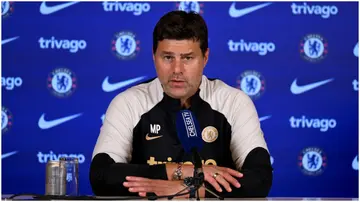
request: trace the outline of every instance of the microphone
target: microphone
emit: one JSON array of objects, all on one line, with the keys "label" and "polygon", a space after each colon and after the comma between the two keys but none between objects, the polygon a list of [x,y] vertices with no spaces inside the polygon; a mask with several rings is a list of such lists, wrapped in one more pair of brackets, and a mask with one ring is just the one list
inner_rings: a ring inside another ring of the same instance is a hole
[{"label": "microphone", "polygon": [[[180,110],[176,116],[176,127],[178,136],[183,147],[186,153],[192,153],[192,159],[194,166],[194,172],[192,180],[192,183],[197,192],[202,185],[204,180],[204,176],[201,159],[200,155],[198,151],[202,149],[203,143],[201,136],[199,124],[198,124],[197,120],[190,110]],[[199,198],[199,193],[198,196]]]},{"label": "microphone", "polygon": [[224,198],[218,195],[207,188],[203,185],[204,179],[204,175],[202,167],[202,161],[199,152],[203,146],[203,141],[201,137],[200,128],[196,118],[190,110],[180,110],[176,116],[176,128],[178,137],[186,153],[192,153],[192,159],[194,166],[194,173],[191,179],[191,183],[194,188],[190,188],[190,198],[193,198],[195,190],[197,193],[197,200],[199,200],[199,189],[202,185],[205,189],[205,190],[220,200],[224,200]]},{"label": "microphone", "polygon": [[198,151],[202,149],[203,145],[203,141],[201,137],[200,128],[196,118],[190,110],[181,110],[177,113],[176,120],[176,127],[178,136],[183,147],[186,153],[192,153],[194,167],[200,171],[202,171],[202,165],[201,158],[198,152]]}]

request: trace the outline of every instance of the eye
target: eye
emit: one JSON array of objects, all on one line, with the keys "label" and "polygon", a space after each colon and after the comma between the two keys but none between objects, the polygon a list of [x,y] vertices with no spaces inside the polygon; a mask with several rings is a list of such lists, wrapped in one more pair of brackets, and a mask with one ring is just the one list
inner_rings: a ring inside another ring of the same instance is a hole
[{"label": "eye", "polygon": [[164,56],[163,58],[166,60],[171,60],[172,58],[172,56]]},{"label": "eye", "polygon": [[190,56],[188,56],[184,58],[186,59],[184,60],[190,60],[194,58]]}]

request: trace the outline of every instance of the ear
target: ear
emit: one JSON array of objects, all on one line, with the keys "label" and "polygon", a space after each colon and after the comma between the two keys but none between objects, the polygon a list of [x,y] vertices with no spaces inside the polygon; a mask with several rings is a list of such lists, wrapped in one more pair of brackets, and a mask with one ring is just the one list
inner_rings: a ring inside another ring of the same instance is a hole
[{"label": "ear", "polygon": [[152,49],[152,56],[154,62],[155,60],[155,55]]},{"label": "ear", "polygon": [[204,69],[208,61],[209,53],[209,49],[208,47],[204,55]]}]

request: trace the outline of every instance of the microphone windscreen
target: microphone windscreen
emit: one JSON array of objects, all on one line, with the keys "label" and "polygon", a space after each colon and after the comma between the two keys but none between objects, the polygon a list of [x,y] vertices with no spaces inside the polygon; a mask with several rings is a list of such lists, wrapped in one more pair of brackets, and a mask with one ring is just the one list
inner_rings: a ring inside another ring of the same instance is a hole
[{"label": "microphone windscreen", "polygon": [[190,110],[181,110],[177,113],[176,118],[176,126],[177,134],[182,145],[186,153],[190,153],[195,147],[199,152],[202,149],[203,145],[203,141],[201,137],[200,128],[200,127],[197,120],[193,114]]}]

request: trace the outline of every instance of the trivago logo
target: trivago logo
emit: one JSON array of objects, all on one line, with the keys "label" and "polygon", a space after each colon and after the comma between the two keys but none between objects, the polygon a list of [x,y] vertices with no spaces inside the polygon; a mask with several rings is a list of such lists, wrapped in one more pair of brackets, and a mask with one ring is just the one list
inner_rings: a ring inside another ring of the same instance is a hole
[{"label": "trivago logo", "polygon": [[87,44],[85,40],[79,40],[59,39],[55,39],[55,37],[53,35],[50,39],[46,39],[43,37],[40,38],[38,42],[41,49],[60,49],[69,50],[69,52],[74,53],[78,52],[80,50],[84,50],[87,46]]},{"label": "trivago logo", "polygon": [[358,80],[356,79],[354,79],[352,83],[353,87],[354,92],[355,91],[358,91]]},{"label": "trivago logo", "polygon": [[247,42],[243,39],[241,39],[237,42],[230,39],[228,42],[228,47],[231,52],[252,52],[257,53],[262,56],[268,55],[267,54],[267,53],[276,51],[275,50],[275,44],[272,42]]},{"label": "trivago logo", "polygon": [[151,8],[149,3],[141,3],[123,2],[109,2],[105,1],[104,3],[103,1],[103,7],[104,11],[109,12],[115,11],[124,12],[131,12],[134,14],[132,15],[138,16],[142,14],[144,12],[149,12]]},{"label": "trivago logo", "polygon": [[304,2],[302,5],[294,3],[291,4],[292,13],[295,15],[319,15],[323,18],[326,19],[330,17],[332,15],[337,15],[338,11],[338,9],[336,6],[324,5],[308,5],[308,4]]},{"label": "trivago logo", "polygon": [[22,85],[23,81],[21,77],[1,77],[1,83],[3,88],[4,86],[6,90],[12,90],[16,87],[20,87]]},{"label": "trivago logo", "polygon": [[320,129],[321,132],[325,132],[332,128],[335,128],[337,124],[337,123],[335,119],[330,119],[322,118],[324,119],[314,118],[308,118],[304,115],[300,117],[302,118],[295,118],[294,116],[290,117],[289,122],[290,120],[290,127],[293,128],[313,128]]},{"label": "trivago logo", "polygon": [[71,157],[78,158],[79,163],[84,163],[85,161],[85,156],[82,154],[56,154],[52,152],[54,151],[50,151],[50,153],[46,153],[38,152],[37,156],[38,158],[38,162],[41,163],[46,163],[50,160],[54,160],[57,161],[62,157]]}]

